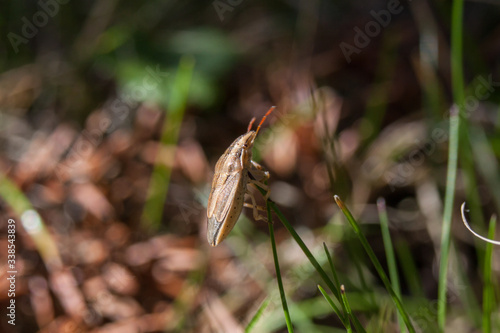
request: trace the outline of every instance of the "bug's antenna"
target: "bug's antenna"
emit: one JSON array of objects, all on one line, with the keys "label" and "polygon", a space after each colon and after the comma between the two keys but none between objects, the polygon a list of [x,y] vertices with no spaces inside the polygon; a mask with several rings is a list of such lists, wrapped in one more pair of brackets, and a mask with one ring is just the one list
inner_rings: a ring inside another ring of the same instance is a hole
[{"label": "bug's antenna", "polygon": [[248,132],[251,130],[252,126],[256,119],[257,118],[253,117],[250,122],[248,126],[247,131]]},{"label": "bug's antenna", "polygon": [[269,116],[274,110],[275,108],[276,110],[276,106],[272,106],[263,117],[258,126],[256,132],[256,136],[259,131],[261,127],[261,126],[264,122],[268,115]]}]

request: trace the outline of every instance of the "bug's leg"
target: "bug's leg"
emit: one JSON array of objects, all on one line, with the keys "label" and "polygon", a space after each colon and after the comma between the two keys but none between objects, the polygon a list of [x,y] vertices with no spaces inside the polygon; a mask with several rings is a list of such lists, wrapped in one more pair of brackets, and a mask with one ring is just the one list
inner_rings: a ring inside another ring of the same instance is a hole
[{"label": "bug's leg", "polygon": [[250,171],[256,179],[263,180],[268,180],[270,176],[268,171],[267,171],[259,164],[251,160],[251,164]]},{"label": "bug's leg", "polygon": [[263,183],[269,179],[269,173],[268,171],[254,170],[249,170],[249,174],[252,176],[249,178],[257,181]]},{"label": "bug's leg", "polygon": [[250,185],[252,185],[258,189],[259,188],[260,188],[267,192],[266,193],[264,197],[264,200],[267,201],[270,195],[270,190],[268,185],[264,183],[250,178],[248,181]]},{"label": "bug's leg", "polygon": [[248,191],[247,192],[248,196],[249,195],[252,202],[251,204],[249,203],[244,203],[244,206],[253,209],[253,216],[255,220],[263,220],[267,222],[267,218],[262,216],[258,214],[258,210],[264,211],[268,211],[266,209],[260,206],[256,205],[255,196],[254,198],[253,194]]},{"label": "bug's leg", "polygon": [[264,182],[268,180],[270,176],[269,172],[263,169],[263,167],[259,164],[253,161],[251,161],[251,167],[249,171],[250,176],[249,181],[252,185],[257,186],[261,188],[266,191],[266,196],[265,194],[264,198],[266,202],[270,195],[270,191],[268,186]]},{"label": "bug's leg", "polygon": [[[244,203],[244,207],[251,208],[254,210],[263,211],[263,212],[267,212],[266,208],[265,208],[262,206],[254,206],[253,204],[249,203]],[[259,219],[264,219],[263,217],[259,217]]]}]

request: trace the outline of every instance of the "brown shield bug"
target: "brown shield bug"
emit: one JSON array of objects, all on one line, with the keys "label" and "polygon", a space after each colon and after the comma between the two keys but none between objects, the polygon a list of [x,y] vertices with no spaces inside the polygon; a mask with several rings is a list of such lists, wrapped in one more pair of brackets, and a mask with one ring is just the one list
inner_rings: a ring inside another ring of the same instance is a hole
[{"label": "brown shield bug", "polygon": [[[269,178],[269,172],[265,171],[260,165],[252,160],[252,150],[255,139],[262,125],[267,117],[276,107],[272,106],[263,117],[255,131],[251,130],[255,117],[251,120],[246,133],[237,138],[229,147],[219,159],[216,165],[210,194],[207,206],[207,213],[208,223],[207,238],[210,245],[215,246],[225,239],[234,226],[238,219],[244,206],[253,208],[253,215],[256,220],[266,220],[261,216],[259,216],[257,210],[262,208],[258,207],[252,193],[248,191],[247,186],[248,184],[260,187],[267,192],[265,199],[267,199],[270,193],[268,187],[264,182]],[[245,194],[248,194],[253,204],[245,203],[244,201]]]}]

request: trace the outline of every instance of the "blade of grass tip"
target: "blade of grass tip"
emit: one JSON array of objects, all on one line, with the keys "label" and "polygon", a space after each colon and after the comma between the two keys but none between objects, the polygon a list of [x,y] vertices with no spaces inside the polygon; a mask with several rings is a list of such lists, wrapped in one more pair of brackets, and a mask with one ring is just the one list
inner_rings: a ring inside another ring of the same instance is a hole
[{"label": "blade of grass tip", "polygon": [[274,226],[273,226],[271,213],[269,201],[267,201],[267,211],[269,231],[270,235],[272,248],[277,280],[284,314],[288,332],[293,332],[293,325],[292,325],[288,308],[285,294],[281,277],[275,239],[274,234]]},{"label": "blade of grass tip", "polygon": [[[389,230],[389,224],[387,212],[385,199],[380,197],[377,201],[377,205],[379,216],[381,228],[382,236],[384,244],[388,266],[389,274],[391,283],[396,295],[401,299],[401,293],[399,279],[396,262],[393,246]],[[400,314],[398,312],[398,321],[400,329],[400,332],[405,332],[404,323]]]},{"label": "blade of grass tip", "polygon": [[353,322],[354,326],[357,332],[363,333],[364,332],[366,333],[366,331],[352,311],[348,302],[346,294],[344,285],[341,285],[340,289],[341,291],[342,303],[343,305],[346,309],[348,316],[348,322],[350,318]]},{"label": "blade of grass tip", "polygon": [[362,233],[360,228],[353,216],[339,197],[335,195],[334,198],[337,204],[344,214],[357,236],[373,264],[379,275],[385,287],[391,296],[409,331],[413,333],[415,332],[415,330],[409,316],[404,307],[399,297],[395,293],[388,278],[384,271],[373,250],[369,244],[366,238]]},{"label": "blade of grass tip", "polygon": [[[340,283],[337,275],[333,265],[333,261],[325,243],[323,242],[324,249],[326,253],[335,282],[335,284],[338,290],[340,290]],[[361,324],[356,316],[352,317],[355,327],[357,327],[358,332],[363,332],[359,330],[359,327],[363,328]],[[347,313],[347,310],[343,302],[340,302],[341,305],[343,309],[343,312],[346,314],[346,318],[347,322],[349,321]]]},{"label": "blade of grass tip", "polygon": [[245,333],[250,333],[254,327],[255,326],[269,304],[269,300],[267,297],[262,303],[255,314],[251,319],[245,329]]},{"label": "blade of grass tip", "polygon": [[[344,285],[341,285],[340,287],[342,300],[345,308],[347,309],[348,317],[351,318],[352,316],[352,311],[348,302],[346,294]],[[350,325],[348,329],[349,331],[350,327]],[[364,332],[364,329],[363,330]]]},{"label": "blade of grass tip", "polygon": [[438,326],[440,331],[444,333],[446,321],[446,302],[447,280],[451,231],[451,226],[457,169],[459,138],[460,116],[464,109],[465,102],[464,89],[464,83],[462,53],[462,34],[463,8],[464,0],[453,0],[452,8],[451,29],[451,63],[452,89],[455,106],[451,110],[450,114],[449,147],[446,187],[441,240],[441,249],[438,288]]},{"label": "blade of grass tip", "polygon": [[[147,194],[147,198],[143,210],[141,220],[141,225],[147,229],[157,230],[160,224],[162,216],[164,203],[166,199],[168,191],[171,172],[171,168],[161,161],[165,159],[159,157],[164,153],[168,153],[167,157],[170,161],[174,159],[178,136],[186,107],[194,66],[194,59],[190,57],[182,57],[180,61],[176,76],[173,84],[169,102],[167,108],[167,116],[165,117],[158,151]],[[161,148],[169,148],[167,151]]]},{"label": "blade of grass tip", "polygon": [[352,331],[347,311],[347,308],[346,311],[346,315],[345,319],[344,317],[340,312],[340,311],[331,298],[326,292],[320,285],[316,285],[321,293],[326,300],[342,322],[346,328],[348,332],[352,332]]},{"label": "blade of grass tip", "polygon": [[[57,245],[42,219],[36,210],[32,206],[29,200],[19,188],[3,174],[0,174],[0,196],[12,209],[16,215],[20,217],[22,226],[34,243],[48,271],[54,271],[62,268],[63,265]],[[9,267],[9,270],[14,271],[17,267]],[[10,224],[17,225],[17,220],[11,219],[16,222]]]},{"label": "blade of grass tip", "polygon": [[[484,333],[491,333],[491,316],[493,311],[494,305],[494,294],[492,282],[492,263],[493,243],[487,243],[484,264],[484,278],[483,301],[482,331]],[[490,220],[488,236],[491,240],[495,235],[496,223],[496,216],[492,216]]]},{"label": "blade of grass tip", "polygon": [[363,333],[364,332],[366,333],[366,331],[352,311],[348,302],[346,294],[344,285],[341,285],[340,289],[341,291],[342,303],[344,308],[346,308],[348,318],[347,319],[349,324],[351,319],[357,332]]}]

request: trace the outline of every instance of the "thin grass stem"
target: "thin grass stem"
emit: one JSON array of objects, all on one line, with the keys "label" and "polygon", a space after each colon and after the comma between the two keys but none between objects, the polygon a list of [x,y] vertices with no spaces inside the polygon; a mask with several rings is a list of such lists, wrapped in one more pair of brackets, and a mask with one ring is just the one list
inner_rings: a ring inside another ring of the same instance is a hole
[{"label": "thin grass stem", "polygon": [[272,219],[270,207],[270,201],[267,201],[267,209],[268,223],[271,242],[275,266],[276,274],[280,295],[281,300],[287,328],[290,333],[294,331],[290,316],[289,310],[287,304],[286,296],[284,290],[282,281],[277,251],[276,247],[276,243],[274,233],[274,226],[272,222]]},{"label": "thin grass stem", "polygon": [[[390,279],[393,288],[396,295],[401,299],[401,293],[399,279],[396,262],[393,246],[389,230],[389,222],[387,214],[386,205],[385,201],[382,197],[377,200],[377,205],[379,216],[383,240],[387,261]],[[405,332],[404,322],[400,314],[398,312],[398,321],[400,329],[400,332]]]},{"label": "thin grass stem", "polygon": [[451,70],[453,95],[455,106],[451,108],[450,116],[449,145],[446,189],[444,203],[444,208],[441,241],[441,246],[438,289],[438,325],[440,332],[444,333],[446,324],[446,303],[447,281],[449,256],[451,237],[451,227],[457,170],[459,141],[460,115],[464,110],[465,101],[462,53],[462,32],[463,8],[464,0],[454,0],[452,7],[451,38]]}]

